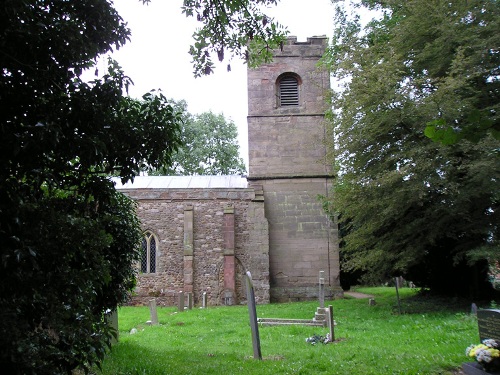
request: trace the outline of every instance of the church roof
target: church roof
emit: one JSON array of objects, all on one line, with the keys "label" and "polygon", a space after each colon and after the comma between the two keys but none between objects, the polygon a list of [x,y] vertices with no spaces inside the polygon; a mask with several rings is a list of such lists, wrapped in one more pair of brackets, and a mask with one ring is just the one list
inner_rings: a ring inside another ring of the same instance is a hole
[{"label": "church roof", "polygon": [[218,188],[231,189],[248,188],[248,183],[246,177],[238,175],[215,175],[213,176],[139,176],[135,178],[133,183],[129,182],[125,184],[122,184],[119,178],[113,178],[115,185],[118,190],[133,189],[185,189],[204,188],[211,189]]}]

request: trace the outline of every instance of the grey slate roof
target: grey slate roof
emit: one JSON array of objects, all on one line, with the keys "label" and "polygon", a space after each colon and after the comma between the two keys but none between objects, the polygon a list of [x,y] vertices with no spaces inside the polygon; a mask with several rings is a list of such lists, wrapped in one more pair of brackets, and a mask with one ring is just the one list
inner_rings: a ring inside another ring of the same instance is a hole
[{"label": "grey slate roof", "polygon": [[113,178],[115,185],[118,190],[133,189],[180,189],[203,188],[213,189],[218,188],[232,189],[239,188],[243,189],[248,188],[248,183],[246,177],[238,175],[227,175],[223,176],[217,175],[215,176],[139,176],[135,178],[133,183],[122,184],[119,178]]}]

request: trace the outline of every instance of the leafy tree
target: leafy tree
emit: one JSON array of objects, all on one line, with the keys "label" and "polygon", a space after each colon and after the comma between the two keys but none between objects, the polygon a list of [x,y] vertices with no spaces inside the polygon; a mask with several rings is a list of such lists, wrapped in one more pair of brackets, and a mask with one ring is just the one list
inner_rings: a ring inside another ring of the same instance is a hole
[{"label": "leafy tree", "polygon": [[[499,141],[490,135],[482,134],[471,142],[466,139],[452,147],[429,141],[424,134],[426,124],[442,118],[468,133],[476,114],[498,126],[498,68],[500,64],[496,32],[500,10],[498,2],[395,1],[364,1],[365,5],[380,12],[379,18],[362,27],[358,17],[349,17],[348,12],[339,5],[337,9],[338,28],[331,49],[325,59],[342,86],[333,95],[333,110],[330,115],[335,139],[334,155],[338,176],[330,209],[339,215],[345,234],[343,238],[343,269],[364,270],[367,278],[376,281],[401,274],[420,285],[445,293],[465,293],[490,290],[486,281],[487,259],[498,258],[499,170],[498,159]],[[472,60],[475,64],[467,78],[461,70],[471,68]]]},{"label": "leafy tree", "polygon": [[[141,233],[133,203],[115,190],[107,176],[114,173],[126,183],[146,168],[157,169],[172,162],[172,154],[180,142],[180,116],[162,94],[148,93],[140,101],[127,98],[123,93],[131,81],[111,60],[104,78],[85,83],[80,77],[81,71],[91,67],[100,55],[121,47],[129,39],[129,30],[110,2],[103,0],[64,1],[60,0],[10,0],[0,4],[0,246],[0,369],[9,374],[49,374],[70,373],[76,366],[86,368],[102,360],[112,332],[106,323],[106,313],[124,301],[134,282],[133,262],[138,258],[137,246]],[[209,38],[209,28],[213,27],[214,38],[222,42],[230,36],[219,32],[230,23],[217,9],[204,17],[215,21],[204,30]],[[261,24],[254,24],[255,35],[262,31]],[[225,45],[230,50],[237,46],[229,41]],[[186,11],[197,5],[186,3]],[[236,3],[228,0],[217,4]]]},{"label": "leafy tree", "polygon": [[233,120],[226,120],[223,114],[216,114],[209,112],[196,115],[192,115],[187,112],[187,105],[185,101],[180,101],[172,105],[183,113],[183,121],[180,138],[182,143],[172,155],[172,164],[150,173],[152,175],[217,175],[244,174],[246,170],[243,160],[239,156],[239,147],[237,143],[237,128]]}]

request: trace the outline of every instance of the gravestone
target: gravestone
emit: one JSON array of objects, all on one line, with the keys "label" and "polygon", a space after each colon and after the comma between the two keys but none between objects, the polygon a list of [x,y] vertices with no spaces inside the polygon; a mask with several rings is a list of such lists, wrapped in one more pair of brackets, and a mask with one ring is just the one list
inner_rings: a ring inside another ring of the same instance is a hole
[{"label": "gravestone", "polygon": [[202,308],[206,308],[207,306],[207,292],[203,292],[202,299]]},{"label": "gravestone", "polygon": [[334,324],[335,326],[333,315],[333,306],[331,305],[329,305],[328,310],[328,316],[327,323],[329,331],[330,338],[330,342],[334,342],[335,341]]},{"label": "gravestone", "polygon": [[184,297],[184,293],[183,291],[179,291],[178,308],[179,312],[184,312],[185,304]]},{"label": "gravestone", "polygon": [[255,298],[253,282],[252,283],[251,273],[247,270],[245,277],[248,310],[249,312],[250,323],[252,334],[252,340],[254,356],[254,359],[262,360],[262,356],[261,352],[259,332],[258,327]]},{"label": "gravestone", "polygon": [[[483,310],[477,310],[477,317],[478,323],[479,337],[481,342],[486,339],[493,339],[500,343],[500,310],[494,309],[485,309]],[[474,362],[475,363],[464,363],[462,366],[464,373],[468,375],[500,375],[500,372],[485,372],[479,364]]]},{"label": "gravestone", "polygon": [[188,310],[191,310],[193,307],[193,294],[190,292],[188,292],[187,295],[187,304]]},{"label": "gravestone", "polygon": [[494,309],[485,309],[483,310],[478,310],[477,314],[479,333],[480,340],[482,341],[486,339],[493,339],[500,343],[500,310]]},{"label": "gravestone", "polygon": [[158,325],[158,319],[157,312],[156,299],[154,298],[148,302],[148,306],[149,306],[151,320],[150,320],[152,325]]},{"label": "gravestone", "polygon": [[474,303],[472,303],[471,306],[471,314],[476,315],[477,315],[477,313],[478,309],[476,304]]},{"label": "gravestone", "polygon": [[115,344],[117,343],[119,338],[118,321],[118,313],[116,309],[114,310],[108,310],[106,315],[106,319],[108,323],[112,327],[114,332],[113,333],[111,339],[111,344]]}]

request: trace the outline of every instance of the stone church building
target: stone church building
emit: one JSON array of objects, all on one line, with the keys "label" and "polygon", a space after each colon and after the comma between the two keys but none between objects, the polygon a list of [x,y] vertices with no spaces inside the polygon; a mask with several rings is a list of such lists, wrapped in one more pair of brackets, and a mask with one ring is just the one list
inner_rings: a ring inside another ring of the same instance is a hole
[{"label": "stone church building", "polygon": [[337,227],[324,212],[318,196],[328,196],[332,179],[332,173],[326,157],[324,114],[326,110],[326,96],[330,87],[329,72],[317,68],[317,62],[326,49],[326,37],[312,37],[300,43],[295,37],[290,37],[281,51],[276,51],[273,62],[248,71],[248,112],[249,176],[191,176],[137,177],[133,184],[117,185],[119,190],[136,200],[144,234],[138,283],[131,303],[146,303],[153,295],[161,304],[174,305],[180,291],[192,293],[195,305],[201,305],[202,294],[206,292],[208,305],[230,305],[243,303],[246,299],[242,280],[246,271],[251,271],[257,303],[306,300],[318,298],[318,272],[325,271],[325,288],[327,299],[342,293],[339,280],[339,264]]}]

